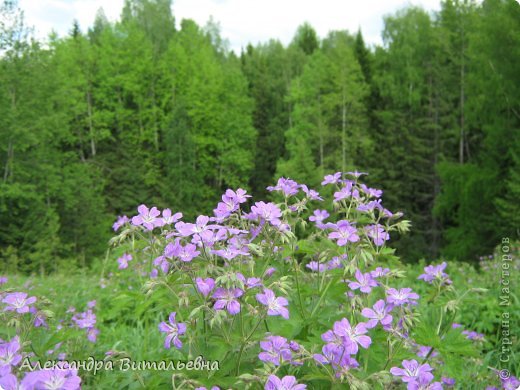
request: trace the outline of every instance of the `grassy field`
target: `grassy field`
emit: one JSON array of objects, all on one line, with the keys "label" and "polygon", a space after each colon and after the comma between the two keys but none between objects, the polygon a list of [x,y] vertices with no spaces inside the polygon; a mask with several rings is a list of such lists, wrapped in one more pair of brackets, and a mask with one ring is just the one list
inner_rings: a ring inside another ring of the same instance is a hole
[{"label": "grassy field", "polygon": [[[7,290],[21,290],[37,297],[49,309],[48,328],[37,328],[31,338],[33,351],[39,356],[50,359],[64,352],[66,360],[80,360],[92,357],[96,360],[128,358],[134,361],[184,360],[187,356],[176,349],[166,350],[163,346],[163,337],[156,327],[168,314],[160,303],[168,300],[170,293],[167,288],[155,288],[152,293],[146,294],[148,285],[144,280],[117,268],[115,258],[109,258],[99,270],[80,273],[59,274],[43,277],[34,276],[8,275],[8,282],[2,287]],[[500,281],[501,273],[499,257],[482,262],[479,270],[467,264],[449,264],[448,270],[453,283],[464,296],[458,304],[468,309],[459,311],[454,322],[462,324],[463,328],[483,334],[485,338],[473,342],[481,354],[470,359],[471,363],[462,361],[466,375],[475,377],[475,388],[483,388],[482,378],[493,378],[491,367],[506,367],[513,373],[519,371],[518,346],[510,351],[508,364],[500,363],[502,331],[506,324],[502,322],[502,314],[507,311],[510,316],[509,324],[514,345],[517,345],[517,336],[513,334],[519,317],[517,289],[510,290],[510,306],[501,306],[499,298],[502,294]],[[80,371],[83,387],[88,389],[123,388],[134,389],[171,388],[172,373],[150,370],[125,371],[116,369],[112,371]],[[68,329],[73,308],[76,312],[86,310],[87,304],[93,300],[99,334],[95,343],[89,342],[79,329]],[[403,285],[409,285],[423,297],[428,297],[428,286],[415,278],[423,271],[424,264],[401,266],[404,273]],[[8,338],[14,334],[13,329],[4,324],[0,329],[4,338]],[[438,301],[439,308],[447,302]],[[518,258],[514,264],[518,272]],[[59,349],[53,348],[60,341]],[[49,354],[42,351],[55,350]]]}]

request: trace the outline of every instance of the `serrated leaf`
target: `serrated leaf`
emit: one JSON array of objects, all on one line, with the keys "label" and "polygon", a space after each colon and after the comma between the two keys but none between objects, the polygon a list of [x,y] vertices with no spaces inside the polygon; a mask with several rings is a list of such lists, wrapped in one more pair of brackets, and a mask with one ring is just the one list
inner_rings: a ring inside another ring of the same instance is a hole
[{"label": "serrated leaf", "polygon": [[437,350],[441,345],[441,339],[437,334],[435,329],[429,325],[427,323],[423,322],[415,328],[414,334],[414,338],[417,343],[424,346],[432,347]]}]

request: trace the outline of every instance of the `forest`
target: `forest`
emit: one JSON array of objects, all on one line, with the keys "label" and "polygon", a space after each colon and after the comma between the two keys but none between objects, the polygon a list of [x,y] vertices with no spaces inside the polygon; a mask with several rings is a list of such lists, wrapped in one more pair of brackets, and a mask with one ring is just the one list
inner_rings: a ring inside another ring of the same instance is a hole
[{"label": "forest", "polygon": [[325,174],[357,170],[370,173],[363,179],[371,186],[384,189],[383,198],[387,208],[402,211],[412,226],[410,233],[390,242],[406,263],[441,258],[477,263],[480,256],[491,254],[502,238],[519,239],[520,215],[520,6],[515,0],[444,0],[440,11],[432,14],[413,6],[384,17],[383,46],[367,46],[360,31],[331,31],[321,38],[310,24],[302,23],[287,46],[274,39],[255,46],[249,45],[238,54],[230,50],[215,21],[201,27],[191,20],[178,21],[171,12],[171,0],[126,0],[120,19],[112,24],[100,9],[93,26],[83,32],[75,22],[67,36],[50,35],[47,40],[36,40],[15,1],[2,1],[0,15],[0,271],[48,274],[60,268],[87,267],[104,256],[116,216],[134,215],[139,204],[182,210],[187,221],[201,213],[209,216],[226,188],[243,188],[257,198],[270,198],[266,188],[282,176],[317,187]]}]

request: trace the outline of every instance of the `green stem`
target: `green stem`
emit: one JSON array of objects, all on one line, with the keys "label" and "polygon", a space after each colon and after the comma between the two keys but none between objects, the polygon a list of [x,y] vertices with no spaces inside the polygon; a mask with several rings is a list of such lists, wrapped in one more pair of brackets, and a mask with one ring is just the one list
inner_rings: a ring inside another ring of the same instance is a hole
[{"label": "green stem", "polygon": [[253,329],[247,337],[243,342],[240,348],[236,367],[236,376],[240,375],[239,374],[241,360],[244,348],[249,340],[253,335],[259,326],[265,318],[265,313],[259,320]]},{"label": "green stem", "polygon": [[441,306],[440,313],[440,317],[437,329],[437,335],[440,335],[440,329],[442,324],[443,316],[443,310]]},{"label": "green stem", "polygon": [[424,359],[421,363],[421,365],[425,364],[429,358],[432,354],[434,350],[434,349],[435,348],[431,347],[428,353]]},{"label": "green stem", "polygon": [[383,370],[385,370],[393,358],[397,353],[401,347],[403,342],[402,338],[397,345],[397,347],[393,350],[390,352],[389,350],[389,355],[386,362],[384,367]]},{"label": "green stem", "polygon": [[334,280],[335,279],[331,279],[325,288],[322,292],[318,301],[316,305],[311,313],[310,318],[312,318],[319,307],[321,303],[324,298],[326,293],[332,284],[332,283]]},{"label": "green stem", "polygon": [[293,257],[293,260],[295,272],[295,277],[298,295],[299,302],[301,314],[303,319],[305,319],[305,314],[302,302],[300,288],[298,275],[298,271],[297,262],[295,257]]}]

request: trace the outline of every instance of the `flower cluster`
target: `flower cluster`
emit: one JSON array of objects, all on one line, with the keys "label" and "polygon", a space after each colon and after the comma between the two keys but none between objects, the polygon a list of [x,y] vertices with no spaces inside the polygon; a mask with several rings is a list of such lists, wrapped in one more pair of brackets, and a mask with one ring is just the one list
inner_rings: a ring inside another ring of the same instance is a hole
[{"label": "flower cluster", "polygon": [[[366,380],[365,388],[376,387],[376,376],[364,372],[369,356],[378,355],[384,363],[378,370],[392,373],[394,384],[402,382],[410,389],[435,389],[453,385],[453,379],[443,375],[445,362],[437,349],[416,342],[415,326],[421,326],[418,320],[427,306],[427,294],[422,300],[423,290],[431,288],[435,298],[449,289],[452,282],[446,273],[447,263],[427,266],[419,279],[435,286],[421,285],[419,289],[395,280],[403,276],[403,271],[388,268],[394,258],[392,250],[386,246],[395,233],[406,233],[409,223],[400,219],[404,214],[386,209],[383,205],[383,192],[359,182],[364,173],[355,171],[344,173],[338,172],[325,176],[318,191],[288,178],[280,178],[276,184],[267,188],[271,195],[271,201],[256,201],[242,188],[226,190],[210,215],[200,215],[192,220],[183,220],[182,213],[140,205],[135,216],[117,218],[114,231],[124,230],[114,242],[120,243],[132,239],[132,253],[127,250],[117,261],[120,269],[131,268],[141,278],[148,275],[145,287],[147,294],[165,286],[172,299],[162,307],[164,318],[169,313],[168,320],[158,323],[158,330],[165,335],[164,348],[171,349],[171,344],[183,354],[212,345],[237,352],[235,372],[239,380],[263,382],[266,389],[303,389],[294,376],[287,375],[282,378],[276,375],[281,366],[284,374],[298,374],[295,366],[302,366],[322,379],[324,372],[333,384],[342,383],[358,388],[358,382]],[[258,376],[239,377],[246,361],[250,367],[259,361],[265,363]],[[396,350],[400,348],[423,359],[421,365],[415,360],[396,360]],[[450,327],[446,319],[442,318],[435,330],[440,341]],[[253,357],[253,346],[261,352]],[[88,324],[88,312],[82,322]],[[469,338],[479,337],[468,333]]]},{"label": "flower cluster", "polygon": [[448,263],[444,262],[439,265],[430,265],[424,268],[425,273],[420,275],[417,279],[421,279],[430,284],[436,281],[440,282],[442,284],[450,284],[452,283],[448,275],[443,271],[447,268],[447,264]]},{"label": "flower cluster", "polygon": [[[11,323],[4,317],[13,318],[17,334],[9,340],[0,340],[0,389],[13,390],[21,389],[28,390],[50,389],[79,390],[81,384],[81,380],[76,369],[69,368],[66,363],[58,364],[52,368],[37,369],[35,368],[22,370],[24,360],[33,358],[35,353],[24,351],[24,347],[31,343],[26,338],[39,327],[49,328],[46,312],[36,306],[40,301],[34,296],[30,296],[24,292],[0,292],[0,300],[4,307],[0,315],[2,325]],[[92,331],[94,322],[88,312],[77,318],[77,326]],[[58,343],[53,350],[47,351],[48,356],[60,347],[62,343]],[[2,278],[0,285],[8,282],[7,278]]]},{"label": "flower cluster", "polygon": [[359,323],[353,327],[345,317],[339,321],[335,322],[332,329],[322,334],[322,340],[326,342],[322,349],[322,354],[314,354],[313,356],[315,361],[321,364],[330,364],[336,372],[336,376],[340,377],[345,372],[352,368],[360,366],[353,356],[357,354],[360,347],[367,349],[373,341],[366,334],[368,330],[366,323]]},{"label": "flower cluster", "polygon": [[79,390],[81,387],[81,379],[78,375],[77,369],[70,368],[65,362],[56,368],[36,370],[27,372],[21,380],[17,378],[17,376],[11,373],[0,375],[0,388],[8,390],[14,390],[18,389],[29,390],[52,389],[63,390]]},{"label": "flower cluster", "polygon": [[269,335],[264,340],[259,343],[262,352],[259,353],[258,358],[262,361],[271,363],[276,366],[278,366],[286,362],[295,365],[300,365],[303,363],[294,355],[300,351],[300,347],[298,343],[294,341],[289,342],[285,337]]},{"label": "flower cluster", "polygon": [[93,343],[97,342],[97,337],[100,331],[95,327],[97,320],[96,315],[93,311],[96,305],[96,301],[91,301],[87,303],[87,310],[84,312],[77,313],[72,316],[71,320],[74,326],[80,329],[84,329],[86,332],[88,340]]}]

